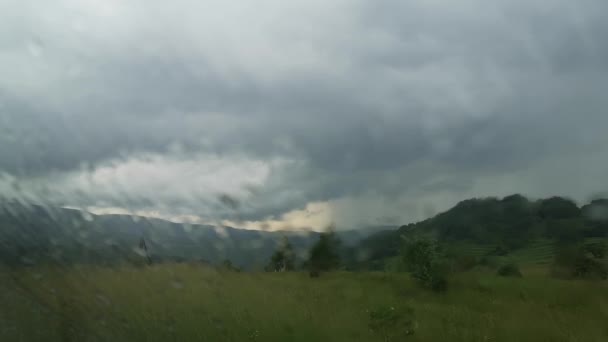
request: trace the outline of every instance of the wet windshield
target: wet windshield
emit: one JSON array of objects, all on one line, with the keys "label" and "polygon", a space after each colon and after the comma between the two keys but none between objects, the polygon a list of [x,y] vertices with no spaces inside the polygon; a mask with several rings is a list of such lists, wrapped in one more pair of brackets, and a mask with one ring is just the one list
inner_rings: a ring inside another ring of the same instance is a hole
[{"label": "wet windshield", "polygon": [[301,0],[284,1],[0,0],[0,341],[608,341],[608,259],[608,24],[606,0],[391,1]]}]

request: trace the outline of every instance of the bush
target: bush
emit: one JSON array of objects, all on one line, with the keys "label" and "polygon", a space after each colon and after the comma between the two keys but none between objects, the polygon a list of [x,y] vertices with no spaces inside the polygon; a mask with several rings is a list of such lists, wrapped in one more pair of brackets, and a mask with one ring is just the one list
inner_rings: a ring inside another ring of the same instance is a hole
[{"label": "bush", "polygon": [[[338,252],[339,241],[332,229],[327,232],[319,234],[319,240],[312,247],[309,254],[309,258],[304,266],[309,269],[311,277],[317,277],[322,272],[336,269],[340,264],[340,259]],[[312,275],[314,271],[315,275]]]},{"label": "bush", "polygon": [[509,263],[500,267],[497,271],[498,276],[509,277],[521,277],[522,275],[517,265],[513,263]]},{"label": "bush", "polygon": [[583,246],[584,250],[588,253],[590,253],[593,258],[601,259],[605,257],[608,253],[608,247],[604,241],[599,242],[589,243]]},{"label": "bush", "polygon": [[293,271],[295,268],[295,254],[291,245],[287,237],[283,237],[277,249],[272,256],[268,264],[264,269],[268,272],[280,272]]},{"label": "bush", "polygon": [[448,269],[447,264],[444,260],[437,244],[431,240],[423,238],[407,240],[405,244],[403,257],[408,270],[412,276],[424,287],[438,292],[447,290],[447,279]]},{"label": "bush", "polygon": [[608,278],[608,270],[605,264],[595,258],[589,257],[585,255],[576,258],[573,265],[573,274],[575,278],[598,279],[604,280]]},{"label": "bush", "polygon": [[563,246],[557,251],[553,266],[552,273],[555,276],[568,278],[591,279],[608,279],[608,268],[602,259],[605,255],[605,251],[601,245],[596,243],[582,245],[578,244]]}]

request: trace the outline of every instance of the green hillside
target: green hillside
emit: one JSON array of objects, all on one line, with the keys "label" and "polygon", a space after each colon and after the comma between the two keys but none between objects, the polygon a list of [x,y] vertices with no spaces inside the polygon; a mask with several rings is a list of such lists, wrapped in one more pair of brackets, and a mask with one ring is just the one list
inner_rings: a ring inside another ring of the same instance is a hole
[{"label": "green hillside", "polygon": [[429,236],[438,241],[445,249],[449,255],[479,259],[490,258],[495,262],[515,262],[519,264],[531,266],[549,265],[555,256],[557,245],[604,239],[608,236],[608,200],[595,200],[581,207],[569,199],[557,197],[532,201],[520,195],[512,195],[502,198],[491,198],[471,199],[463,201],[447,211],[421,222],[405,225],[394,231],[386,231],[371,236],[363,240],[357,248],[367,257],[358,265],[365,269],[395,269],[403,239],[416,236]]}]

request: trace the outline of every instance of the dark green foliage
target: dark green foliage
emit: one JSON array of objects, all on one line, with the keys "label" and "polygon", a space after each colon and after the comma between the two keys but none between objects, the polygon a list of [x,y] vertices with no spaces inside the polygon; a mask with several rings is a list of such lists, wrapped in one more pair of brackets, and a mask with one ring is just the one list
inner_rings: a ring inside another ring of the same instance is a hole
[{"label": "dark green foliage", "polygon": [[523,196],[513,195],[500,200],[496,198],[473,199],[460,202],[452,209],[433,218],[431,222],[439,234],[441,240],[468,240],[486,243],[502,243],[512,248],[521,245],[531,238],[529,229],[537,222],[537,217],[534,204],[530,202]]},{"label": "dark green foliage", "polygon": [[579,208],[570,200],[558,197],[532,202],[520,195],[511,195],[500,200],[495,198],[473,199],[460,202],[453,208],[430,220],[430,224],[439,234],[440,240],[467,240],[489,244],[493,243],[499,246],[503,255],[507,251],[522,247],[532,239],[542,237],[570,239],[582,235],[584,225]]},{"label": "dark green foliage", "polygon": [[576,204],[571,200],[560,197],[552,197],[552,198],[541,200],[539,206],[539,216],[544,219],[566,219],[579,218],[581,215],[581,211]]},{"label": "dark green foliage", "polygon": [[[485,254],[485,262],[502,257],[527,247],[535,241],[548,239],[561,245],[579,243],[588,238],[608,237],[608,200],[595,200],[581,209],[571,200],[559,197],[531,201],[520,195],[513,195],[502,198],[479,198],[462,201],[452,208],[432,218],[420,222],[402,226],[396,231],[385,231],[371,236],[361,242],[358,249],[368,255],[367,259],[358,265],[364,269],[383,270],[387,260],[398,256],[398,236],[433,235],[441,246],[451,247],[456,242],[471,246],[477,245],[481,246],[494,245],[495,249]],[[460,260],[452,260],[453,270],[466,270],[471,263],[465,257]]]},{"label": "dark green foliage", "polygon": [[431,239],[418,237],[420,238],[410,239],[405,241],[405,245],[403,251],[403,258],[408,270],[414,279],[415,279],[424,287],[439,292],[447,289],[447,265],[437,243]]},{"label": "dark green foliage", "polygon": [[309,258],[305,265],[311,273],[312,277],[314,272],[317,276],[321,272],[336,269],[340,264],[340,259],[338,254],[339,242],[333,231],[331,231],[320,234],[319,239],[311,249],[309,254]]},{"label": "dark green foliage", "polygon": [[508,277],[521,277],[522,275],[517,264],[513,263],[509,263],[502,266],[497,270],[497,274],[501,276]]},{"label": "dark green foliage", "polygon": [[573,273],[574,277],[579,278],[595,279],[599,279],[604,280],[608,278],[608,270],[605,264],[594,258],[590,258],[586,256],[580,256],[575,259]]},{"label": "dark green foliage", "polygon": [[240,272],[241,270],[242,269],[237,266],[236,266],[229,260],[224,260],[221,264],[221,269],[223,270],[235,272]]},{"label": "dark green foliage", "polygon": [[295,268],[295,254],[291,245],[285,236],[281,241],[277,249],[273,254],[268,264],[265,269],[270,272],[276,272],[293,271]]},{"label": "dark green foliage", "polygon": [[584,238],[585,234],[585,229],[583,220],[579,219],[560,219],[558,220],[551,220],[547,221],[547,236],[554,239],[559,243],[564,244],[564,243],[569,244],[579,242]]},{"label": "dark green foliage", "polygon": [[608,249],[606,242],[602,241],[598,242],[588,243],[583,246],[584,250],[588,253],[590,253],[593,258],[602,259],[607,255]]},{"label": "dark green foliage", "polygon": [[402,309],[397,309],[394,307],[383,307],[369,312],[369,327],[371,331],[381,336],[384,341],[401,341],[408,336],[414,334],[416,325],[414,312],[412,308],[406,307]]},{"label": "dark green foliage", "polygon": [[589,244],[576,244],[561,246],[556,254],[553,269],[554,275],[563,277],[574,278],[597,279],[608,279],[608,267],[603,259],[606,254],[606,246],[602,243],[591,243]]},{"label": "dark green foliage", "polygon": [[448,286],[447,272],[445,269],[437,268],[433,271],[430,281],[426,285],[429,289],[435,292],[444,292],[447,290]]}]

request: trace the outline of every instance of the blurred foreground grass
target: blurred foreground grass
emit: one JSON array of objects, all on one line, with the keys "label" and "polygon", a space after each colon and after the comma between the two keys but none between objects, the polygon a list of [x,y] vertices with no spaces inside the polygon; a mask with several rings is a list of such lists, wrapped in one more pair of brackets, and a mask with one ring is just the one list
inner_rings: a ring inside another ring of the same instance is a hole
[{"label": "blurred foreground grass", "polygon": [[389,341],[608,341],[608,286],[606,282],[565,281],[539,276],[519,278],[502,278],[489,274],[473,272],[462,274],[453,279],[446,294],[435,294],[418,288],[407,275],[394,273],[330,273],[313,280],[303,273],[244,273],[222,272],[202,266],[179,264],[166,264],[143,268],[124,267],[116,268],[75,267],[70,269],[30,268],[15,272],[0,270],[0,341]]}]

